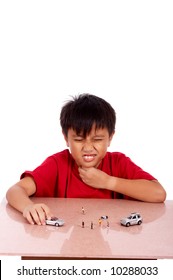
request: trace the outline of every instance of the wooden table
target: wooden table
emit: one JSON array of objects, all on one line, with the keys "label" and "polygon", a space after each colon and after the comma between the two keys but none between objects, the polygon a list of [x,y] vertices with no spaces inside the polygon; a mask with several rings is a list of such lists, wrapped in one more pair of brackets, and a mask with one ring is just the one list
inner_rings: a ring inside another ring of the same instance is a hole
[{"label": "wooden table", "polygon": [[[87,199],[45,198],[32,198],[36,202],[45,202],[56,216],[65,220],[65,225],[61,227],[31,225],[23,218],[22,214],[9,206],[4,198],[0,206],[0,222],[1,226],[0,235],[0,255],[12,255],[21,256],[24,258],[55,258],[64,259],[68,258],[95,259],[154,259],[173,258],[173,201],[168,200],[164,203],[147,203],[135,201],[106,199]],[[143,218],[143,222],[140,226],[138,225],[127,227],[120,225],[120,219],[129,215],[132,212],[139,212]],[[103,215],[108,215],[109,226],[107,226],[107,221],[103,220],[99,226],[99,218]],[[93,229],[91,229],[91,222],[93,222]],[[82,220],[85,224],[82,228]],[[85,209],[83,214],[82,207]]]}]

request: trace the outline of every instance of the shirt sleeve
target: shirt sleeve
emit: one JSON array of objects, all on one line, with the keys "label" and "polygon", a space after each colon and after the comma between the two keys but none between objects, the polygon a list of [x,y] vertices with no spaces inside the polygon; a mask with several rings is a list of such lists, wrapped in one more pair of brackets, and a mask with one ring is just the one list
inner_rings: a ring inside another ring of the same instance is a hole
[{"label": "shirt sleeve", "polygon": [[153,180],[157,180],[156,178],[149,173],[145,171],[131,160],[130,158],[123,154],[119,154],[118,159],[118,163],[119,169],[118,167],[119,172],[118,177],[124,178],[127,179],[140,179]]},{"label": "shirt sleeve", "polygon": [[26,171],[21,175],[21,179],[27,176],[31,176],[34,180],[36,185],[36,192],[34,195],[34,196],[41,197],[54,197],[55,195],[56,182],[58,174],[57,173],[57,164],[53,156],[50,156],[38,167],[32,171]]}]

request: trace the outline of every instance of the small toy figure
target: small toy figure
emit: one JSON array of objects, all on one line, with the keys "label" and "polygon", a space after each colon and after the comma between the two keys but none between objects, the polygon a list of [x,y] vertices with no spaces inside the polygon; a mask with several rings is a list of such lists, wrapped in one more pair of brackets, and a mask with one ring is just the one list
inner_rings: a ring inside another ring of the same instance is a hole
[{"label": "small toy figure", "polygon": [[82,209],[82,214],[85,214],[85,211],[83,206]]},{"label": "small toy figure", "polygon": [[100,227],[102,223],[102,221],[101,217],[98,222],[99,224]]},{"label": "small toy figure", "polygon": [[82,221],[82,228],[84,228],[84,221]]},{"label": "small toy figure", "polygon": [[93,229],[93,222],[91,222],[91,229]]}]

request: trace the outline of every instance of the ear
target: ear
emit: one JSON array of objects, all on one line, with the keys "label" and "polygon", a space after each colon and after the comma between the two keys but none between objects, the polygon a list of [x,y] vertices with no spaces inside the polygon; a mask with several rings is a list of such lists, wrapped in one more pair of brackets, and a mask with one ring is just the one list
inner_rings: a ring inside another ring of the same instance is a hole
[{"label": "ear", "polygon": [[115,132],[115,130],[109,137],[109,142],[108,147],[109,147],[114,136]]}]

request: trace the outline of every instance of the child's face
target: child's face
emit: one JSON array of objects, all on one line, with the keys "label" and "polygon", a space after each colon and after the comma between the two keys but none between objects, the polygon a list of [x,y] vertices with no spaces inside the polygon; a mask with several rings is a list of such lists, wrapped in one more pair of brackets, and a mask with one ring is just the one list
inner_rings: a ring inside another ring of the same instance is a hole
[{"label": "child's face", "polygon": [[112,139],[113,135],[109,136],[108,130],[106,128],[100,129],[95,130],[95,129],[94,125],[89,135],[87,135],[85,139],[82,135],[77,135],[75,131],[72,129],[68,129],[68,134],[65,138],[67,145],[70,149],[72,156],[76,162],[78,166],[83,167],[89,168],[90,167],[98,167],[98,166],[105,155]]}]

